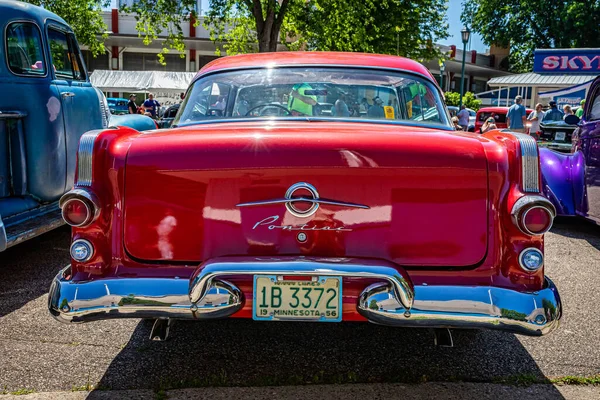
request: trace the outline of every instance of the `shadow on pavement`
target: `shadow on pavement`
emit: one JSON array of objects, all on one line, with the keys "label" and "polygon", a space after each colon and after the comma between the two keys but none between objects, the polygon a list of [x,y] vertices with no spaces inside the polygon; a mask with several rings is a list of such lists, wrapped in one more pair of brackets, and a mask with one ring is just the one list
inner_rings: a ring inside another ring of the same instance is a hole
[{"label": "shadow on pavement", "polygon": [[0,253],[0,317],[18,309],[30,301],[48,293],[52,280],[59,270],[69,263],[70,228],[65,226],[18,245]]},{"label": "shadow on pavement", "polygon": [[[454,331],[455,348],[434,347],[431,331],[421,329],[399,329],[364,323],[321,324],[295,323],[265,323],[231,319],[205,322],[179,321],[172,327],[170,340],[166,342],[153,342],[148,339],[152,325],[150,321],[141,321],[127,345],[113,361],[99,383],[99,388],[114,389],[147,388],[156,390],[186,387],[292,385],[311,383],[393,382],[416,383],[430,381],[513,382],[524,383],[541,382],[547,380],[530,355],[514,334],[488,331]],[[557,390],[555,398],[562,398]]]},{"label": "shadow on pavement", "polygon": [[557,217],[550,232],[566,237],[586,240],[591,245],[598,250],[600,250],[600,226],[593,222],[582,218],[574,217]]}]

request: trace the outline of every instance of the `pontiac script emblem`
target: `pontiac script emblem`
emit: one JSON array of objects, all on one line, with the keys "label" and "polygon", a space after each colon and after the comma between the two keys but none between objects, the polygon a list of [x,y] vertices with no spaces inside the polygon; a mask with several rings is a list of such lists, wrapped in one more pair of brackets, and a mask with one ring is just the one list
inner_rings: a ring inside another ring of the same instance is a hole
[{"label": "pontiac script emblem", "polygon": [[[318,209],[320,204],[325,204],[346,207],[369,209],[369,206],[358,204],[324,199],[320,197],[315,187],[308,183],[302,181],[291,186],[286,192],[284,198],[273,199],[237,204],[237,207],[257,206],[273,204],[284,203],[287,210],[294,216],[303,218],[312,216]],[[309,208],[300,208],[296,203],[310,203]],[[302,194],[295,196],[293,195],[298,193]]]}]

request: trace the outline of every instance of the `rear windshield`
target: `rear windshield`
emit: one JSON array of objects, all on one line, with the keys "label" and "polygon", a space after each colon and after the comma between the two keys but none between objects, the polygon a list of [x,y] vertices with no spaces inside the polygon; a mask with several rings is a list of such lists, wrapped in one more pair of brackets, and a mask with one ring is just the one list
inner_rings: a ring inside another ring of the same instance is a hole
[{"label": "rear windshield", "polygon": [[297,67],[299,68],[253,69],[215,73],[202,78],[195,82],[188,93],[174,122],[178,126],[228,119],[341,119],[350,121],[373,120],[371,121],[449,127],[448,116],[437,89],[431,82],[408,74],[378,70],[345,68]]},{"label": "rear windshield", "polygon": [[502,113],[488,112],[480,112],[478,117],[478,121],[483,122],[485,122],[487,118],[492,117],[493,117],[496,123],[506,123],[506,114]]}]

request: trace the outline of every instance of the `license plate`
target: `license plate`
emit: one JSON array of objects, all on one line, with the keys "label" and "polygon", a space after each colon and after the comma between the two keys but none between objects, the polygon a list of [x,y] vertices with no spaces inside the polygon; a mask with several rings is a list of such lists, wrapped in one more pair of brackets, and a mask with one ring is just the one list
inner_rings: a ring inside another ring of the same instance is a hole
[{"label": "license plate", "polygon": [[555,140],[558,141],[564,141],[566,136],[566,132],[556,132],[555,135]]},{"label": "license plate", "polygon": [[342,298],[342,277],[313,277],[309,280],[301,280],[285,279],[281,276],[263,275],[254,275],[253,320],[290,321],[341,322]]}]

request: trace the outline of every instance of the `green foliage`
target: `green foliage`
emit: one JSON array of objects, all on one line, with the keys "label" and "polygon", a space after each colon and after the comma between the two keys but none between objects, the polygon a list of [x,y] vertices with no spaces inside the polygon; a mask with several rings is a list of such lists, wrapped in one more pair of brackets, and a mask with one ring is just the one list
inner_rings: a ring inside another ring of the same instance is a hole
[{"label": "green foliage", "polygon": [[290,9],[298,7],[302,4],[302,0],[209,0],[209,8],[204,25],[209,30],[211,39],[217,43],[217,55],[223,50],[229,55],[241,53],[276,51],[280,39],[282,26]]},{"label": "green foliage", "polygon": [[[420,60],[429,60],[441,55],[434,45],[436,41],[447,37],[446,0],[313,0],[291,7],[285,27],[291,31],[291,35],[306,43],[308,49],[313,50],[346,51],[373,53],[396,54]],[[293,41],[292,46],[298,44]]]},{"label": "green foliage", "polygon": [[71,26],[74,31],[79,43],[87,46],[93,55],[97,56],[105,52],[104,41],[108,36],[107,32],[107,27],[103,20],[101,13],[103,7],[108,7],[110,4],[110,0],[22,0],[28,3],[40,6],[60,16]]},{"label": "green foliage", "polygon": [[445,95],[446,104],[449,106],[458,106],[460,101],[460,94],[456,92],[446,92]]},{"label": "green foliage", "polygon": [[[481,100],[476,99],[475,95],[471,92],[466,92],[463,96],[463,104],[468,108],[476,111],[480,108],[482,104]],[[460,102],[460,94],[456,92],[446,92],[445,95],[446,104],[449,106],[459,106]]]},{"label": "green foliage", "polygon": [[183,59],[186,55],[183,53],[185,49],[184,36],[181,26],[182,22],[194,20],[194,26],[198,26],[199,22],[196,19],[196,0],[138,0],[129,7],[125,6],[120,7],[122,12],[131,13],[135,14],[136,24],[136,28],[139,36],[143,38],[143,44],[149,45],[161,35],[165,37],[162,50],[158,55],[159,62],[165,66],[164,55],[173,49],[181,53],[180,55]]},{"label": "green foliage", "polygon": [[464,0],[461,20],[473,30],[481,35],[485,43],[489,45],[494,44],[506,47],[510,46],[511,51],[509,69],[515,72],[526,72],[532,70],[533,52],[535,48],[545,48],[600,47],[600,0],[566,0],[562,1],[548,0]]}]

